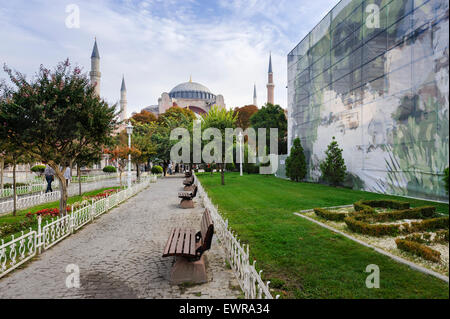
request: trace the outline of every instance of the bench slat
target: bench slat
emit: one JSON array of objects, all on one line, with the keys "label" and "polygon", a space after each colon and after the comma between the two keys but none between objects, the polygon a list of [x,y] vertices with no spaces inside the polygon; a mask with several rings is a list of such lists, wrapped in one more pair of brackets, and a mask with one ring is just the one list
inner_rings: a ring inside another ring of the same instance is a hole
[{"label": "bench slat", "polygon": [[173,241],[174,234],[176,229],[174,227],[171,232],[168,240],[165,247],[163,255],[165,255],[169,253],[169,249],[171,244]]},{"label": "bench slat", "polygon": [[176,252],[177,243],[179,239],[179,236],[181,229],[177,228],[174,235],[169,252],[169,254],[175,254]]},{"label": "bench slat", "polygon": [[179,235],[178,242],[176,246],[176,254],[182,254],[183,252],[183,246],[185,239],[186,235],[186,231],[185,229],[181,229]]}]

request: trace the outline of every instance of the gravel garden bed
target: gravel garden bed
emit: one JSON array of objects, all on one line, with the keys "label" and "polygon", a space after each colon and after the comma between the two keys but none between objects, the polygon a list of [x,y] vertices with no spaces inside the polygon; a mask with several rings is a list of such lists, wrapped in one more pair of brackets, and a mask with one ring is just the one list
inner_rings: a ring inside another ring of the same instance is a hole
[{"label": "gravel garden bed", "polygon": [[[355,207],[341,207],[343,208],[325,209],[317,209],[300,213],[303,215],[318,221],[326,225],[394,255],[401,257],[418,265],[434,271],[446,276],[449,276],[449,254],[448,231],[448,219],[444,220],[447,224],[442,228],[424,231],[416,231],[413,225],[421,225],[420,223],[424,221],[428,221],[432,218],[443,218],[437,214],[421,218],[407,218],[395,220],[390,220],[382,222],[376,221],[376,217],[366,224],[371,226],[378,225],[383,227],[388,226],[399,226],[399,232],[395,235],[373,235],[365,234],[351,230],[344,220],[350,216],[358,216],[354,219],[363,220],[373,218],[370,216],[391,212],[395,213],[396,209],[391,208],[373,207],[373,211],[367,215],[361,214],[361,210],[355,210]],[[434,255],[441,255],[433,261],[428,258],[423,257],[424,254],[417,253],[416,247],[426,250],[433,250]],[[395,242],[401,239],[413,248],[401,246],[402,250],[398,248],[398,244]]]}]

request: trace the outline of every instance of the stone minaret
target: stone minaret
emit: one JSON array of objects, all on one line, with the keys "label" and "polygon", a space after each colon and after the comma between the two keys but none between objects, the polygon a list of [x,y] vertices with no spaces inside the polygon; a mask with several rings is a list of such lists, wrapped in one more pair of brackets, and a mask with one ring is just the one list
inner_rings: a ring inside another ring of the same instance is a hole
[{"label": "stone minaret", "polygon": [[268,75],[267,94],[267,103],[275,104],[274,103],[274,88],[275,86],[273,82],[273,77],[272,64],[271,55],[270,53],[269,66]]},{"label": "stone minaret", "polygon": [[91,84],[96,86],[95,87],[95,91],[98,96],[100,96],[100,85],[101,81],[100,64],[100,57],[98,49],[96,39],[94,45],[94,46],[91,57],[91,70],[90,74]]},{"label": "stone minaret", "polygon": [[127,117],[126,118],[127,112],[127,102],[126,95],[127,93],[125,84],[124,75],[123,77],[121,87],[120,109],[120,119],[121,121],[125,121]]},{"label": "stone minaret", "polygon": [[253,101],[253,105],[257,106],[257,96],[256,87],[256,83],[254,86]]}]

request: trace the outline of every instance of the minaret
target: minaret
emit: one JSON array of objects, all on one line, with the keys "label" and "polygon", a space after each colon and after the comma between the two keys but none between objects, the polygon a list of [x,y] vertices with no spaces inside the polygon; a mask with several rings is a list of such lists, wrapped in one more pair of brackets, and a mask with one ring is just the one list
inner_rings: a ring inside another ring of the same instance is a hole
[{"label": "minaret", "polygon": [[127,100],[126,95],[127,93],[125,84],[124,75],[123,77],[121,86],[121,90],[120,107],[120,119],[121,121],[125,121],[127,117],[126,118],[127,108]]},{"label": "minaret", "polygon": [[271,55],[270,53],[269,66],[268,75],[267,94],[267,103],[274,104],[274,88],[275,86],[273,82],[273,77],[272,64]]},{"label": "minaret", "polygon": [[101,80],[100,65],[100,57],[97,45],[96,38],[95,40],[94,47],[92,52],[91,59],[91,70],[90,74],[91,84],[96,86],[95,87],[95,91],[98,96],[100,96],[100,84]]},{"label": "minaret", "polygon": [[257,97],[256,88],[256,84],[254,84],[254,88],[253,99],[253,105],[257,106]]}]

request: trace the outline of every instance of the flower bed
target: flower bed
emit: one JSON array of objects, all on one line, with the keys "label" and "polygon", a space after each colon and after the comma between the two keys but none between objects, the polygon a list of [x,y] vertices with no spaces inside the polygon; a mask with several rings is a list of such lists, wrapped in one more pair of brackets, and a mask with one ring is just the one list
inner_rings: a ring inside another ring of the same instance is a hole
[{"label": "flower bed", "polygon": [[97,200],[105,198],[112,195],[113,194],[121,190],[115,189],[108,189],[110,190],[106,190],[101,193],[95,195],[85,196],[84,195],[83,199],[88,200],[93,200],[91,199]]}]

